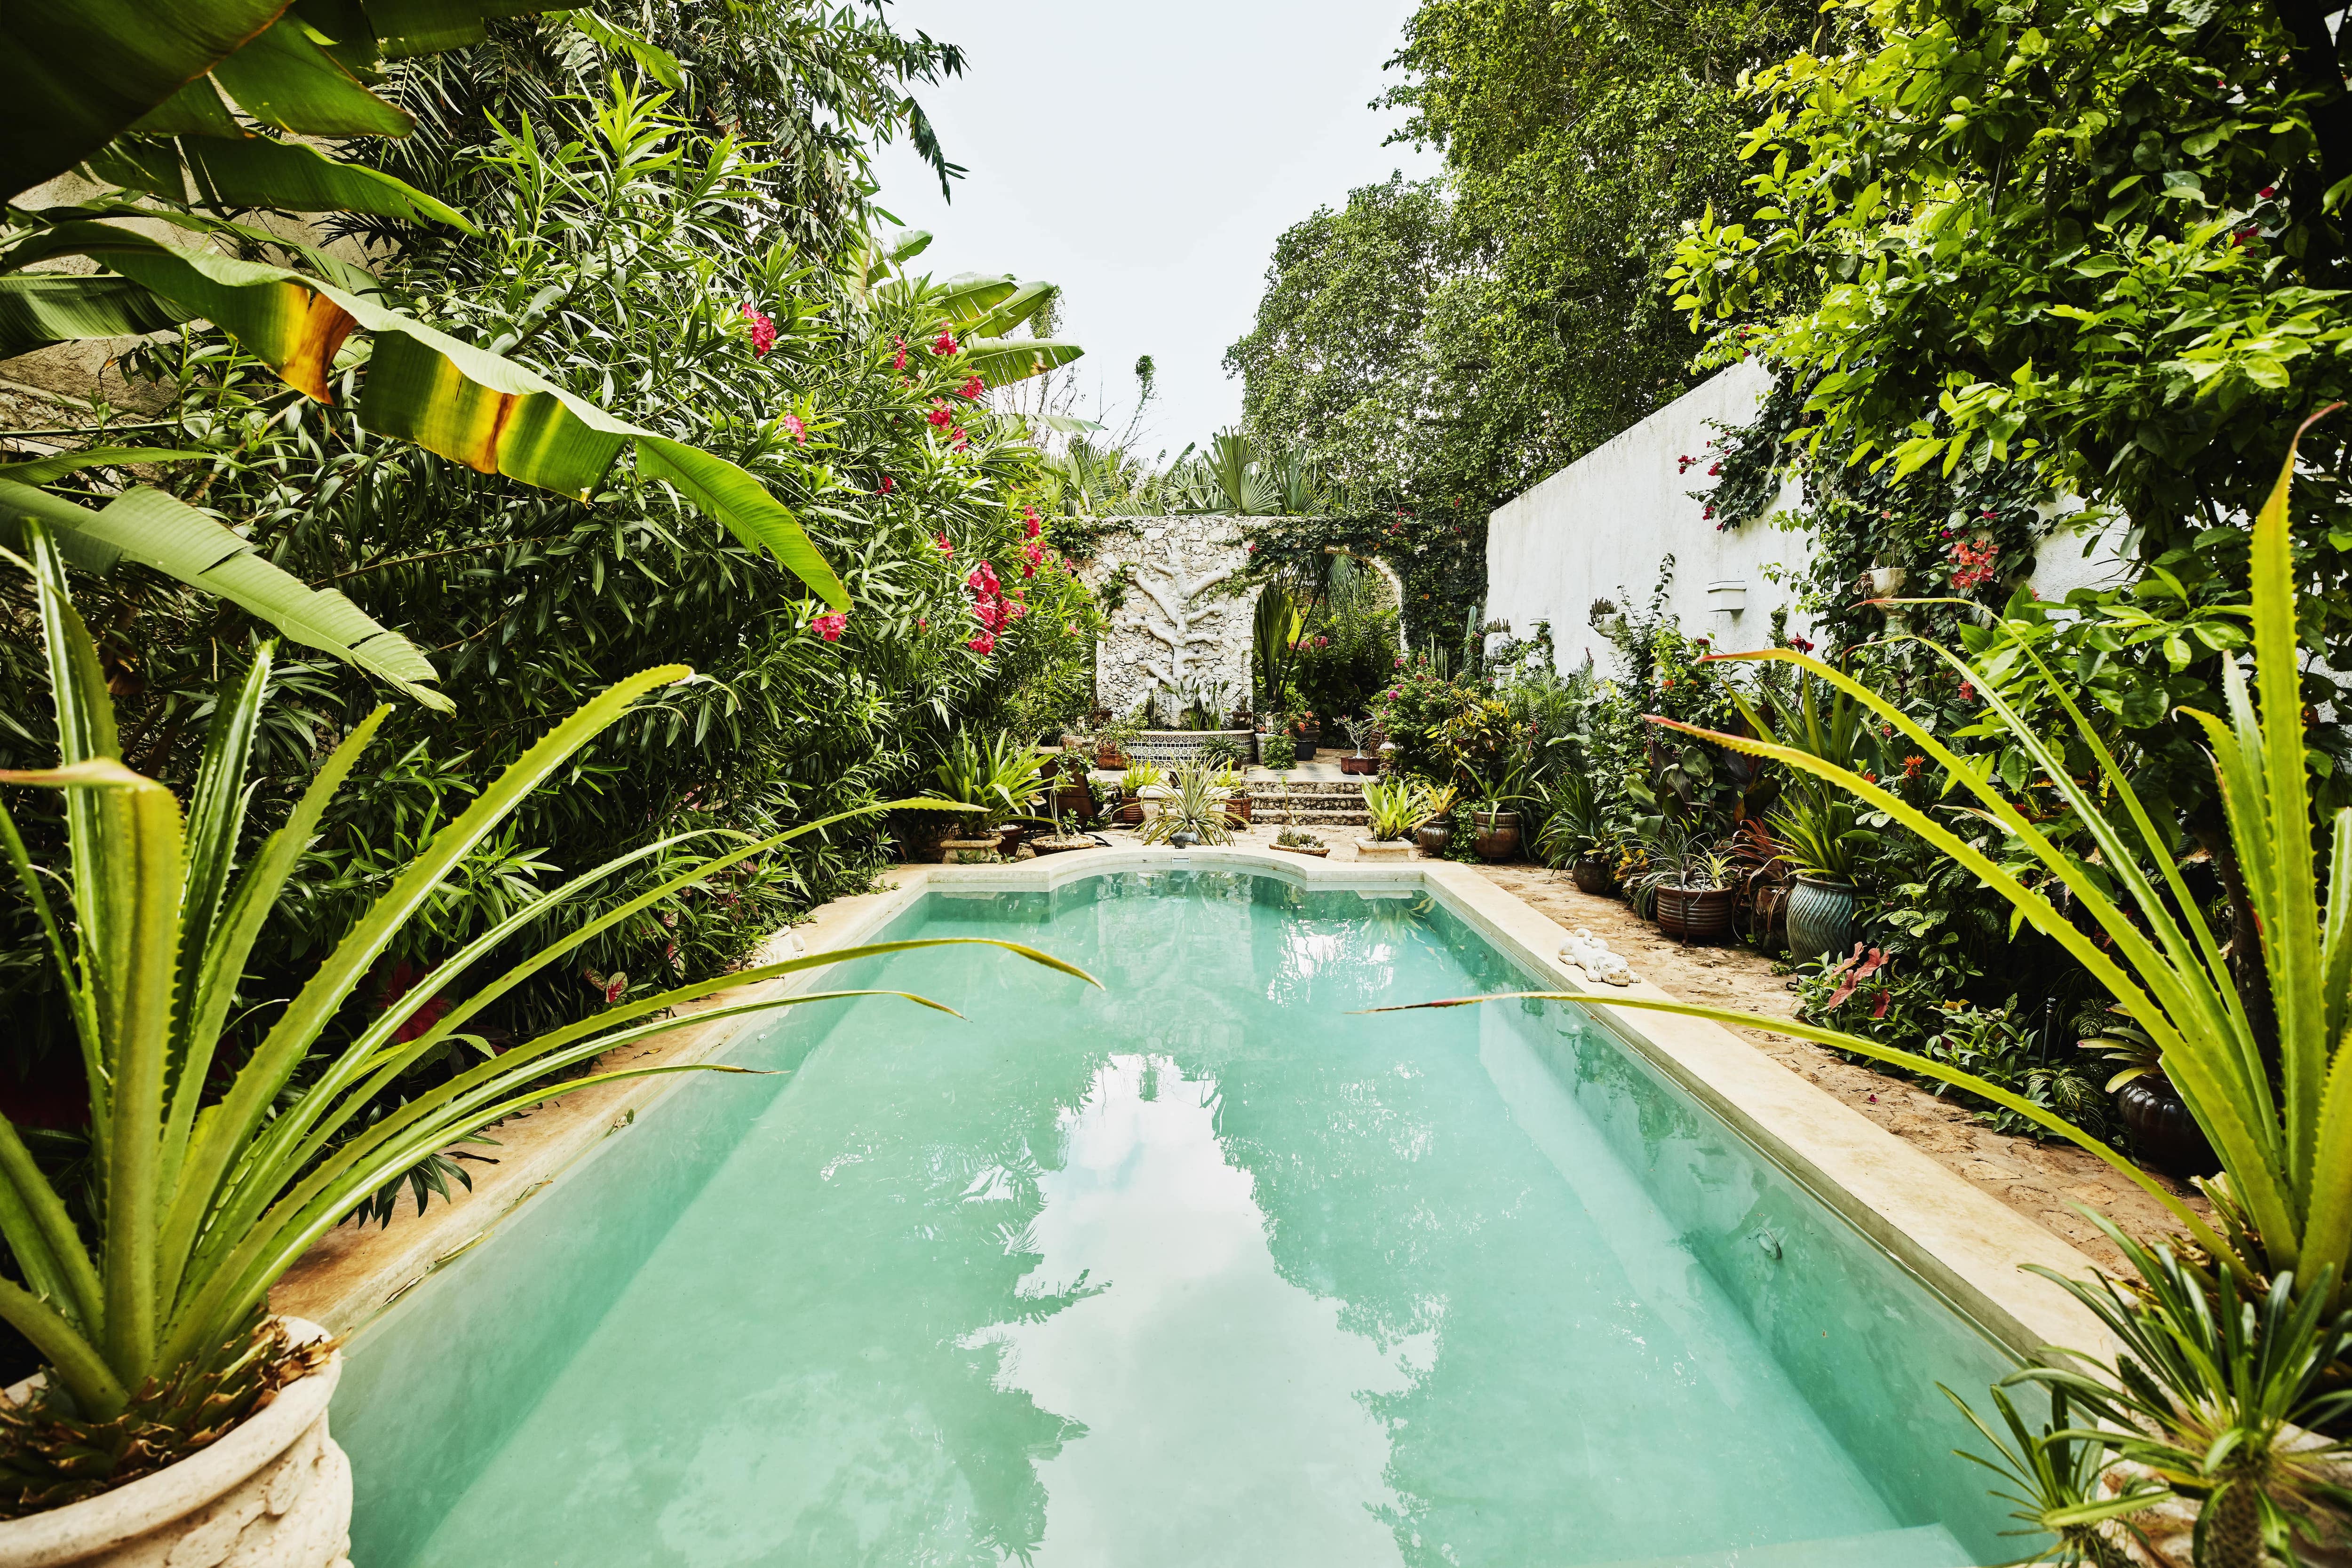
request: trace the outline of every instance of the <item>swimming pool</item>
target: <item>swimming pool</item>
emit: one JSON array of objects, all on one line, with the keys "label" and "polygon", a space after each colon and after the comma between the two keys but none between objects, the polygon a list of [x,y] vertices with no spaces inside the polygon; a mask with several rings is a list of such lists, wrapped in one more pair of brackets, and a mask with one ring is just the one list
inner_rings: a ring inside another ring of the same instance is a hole
[{"label": "swimming pool", "polygon": [[1040,892],[929,892],[885,934],[1003,936],[1047,948],[1099,976],[1105,990],[973,948],[925,949],[844,967],[826,982],[915,989],[958,1005],[963,1021],[881,1000],[792,1009],[726,1053],[778,1076],[692,1080],[355,1340],[333,1420],[359,1478],[353,1560],[370,1568],[451,1563],[604,1565],[1188,1564],[1945,1568],[2017,1556],[2001,1509],[1949,1449],[1968,1435],[1934,1384],[1975,1394],[2008,1363],[1967,1320],[1576,1007],[1531,1002],[1368,1018],[1351,1009],[1526,985],[1528,977],[1442,904],[1408,888],[1309,889],[1278,876],[1205,870],[1102,873]]}]

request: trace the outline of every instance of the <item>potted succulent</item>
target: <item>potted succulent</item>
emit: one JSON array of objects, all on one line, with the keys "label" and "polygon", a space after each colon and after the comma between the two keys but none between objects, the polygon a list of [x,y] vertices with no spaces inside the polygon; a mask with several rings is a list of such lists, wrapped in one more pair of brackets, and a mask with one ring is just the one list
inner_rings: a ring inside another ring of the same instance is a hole
[{"label": "potted succulent", "polygon": [[1453,810],[1459,793],[1456,786],[1448,785],[1423,786],[1419,801],[1419,818],[1414,830],[1415,841],[1423,855],[1433,858],[1444,857],[1454,834]]},{"label": "potted succulent", "polygon": [[1355,841],[1359,859],[1374,860],[1408,859],[1413,845],[1408,835],[1422,814],[1421,793],[1412,780],[1400,778],[1366,783],[1362,794],[1369,821],[1370,837]]},{"label": "potted succulent", "polygon": [[1769,821],[1769,831],[1794,872],[1783,915],[1790,958],[1802,962],[1827,954],[1843,954],[1853,946],[1857,876],[1864,857],[1877,842],[1875,835],[1857,825],[1855,805],[1850,798],[1806,789],[1792,789]]},{"label": "potted succulent", "polygon": [[1296,827],[1286,827],[1276,837],[1272,846],[1278,850],[1318,858],[1328,857],[1329,851],[1320,839],[1312,833]]},{"label": "potted succulent", "polygon": [[[261,643],[242,680],[218,695],[198,778],[187,798],[125,767],[98,655],[42,525],[25,523],[57,717],[58,767],[0,773],[0,783],[63,794],[64,865],[38,864],[3,810],[6,853],[39,924],[87,1068],[93,1131],[90,1179],[105,1202],[82,1221],[0,1117],[0,1223],[18,1273],[0,1285],[0,1312],[45,1364],[0,1409],[0,1560],[25,1564],[250,1564],[254,1568],[326,1568],[346,1558],[352,1493],[348,1464],[326,1430],[338,1362],[310,1326],[268,1316],[269,1289],[305,1250],[385,1186],[439,1151],[562,1090],[678,1071],[743,1071],[713,1062],[628,1068],[563,1078],[610,1052],[675,1027],[670,1009],[717,992],[876,951],[814,953],[632,998],[622,981],[593,1017],[510,1044],[380,1115],[379,1091],[457,1043],[480,1010],[551,968],[575,964],[582,943],[806,832],[892,808],[957,810],[945,801],[887,801],[698,858],[592,921],[548,939],[546,920],[588,890],[677,843],[662,840],[527,899],[496,925],[373,1011],[352,1006],[378,961],[520,804],[649,694],[690,676],[685,665],[656,666],[615,684],[557,723],[446,824],[331,946],[264,1031],[229,1040],[249,957],[299,860],[391,711],[378,706],[331,749],[280,826],[247,840],[247,763],[272,683],[274,646]],[[737,1011],[823,999],[799,994],[740,1004]]]},{"label": "potted succulent", "polygon": [[1379,732],[1376,722],[1369,717],[1344,719],[1340,723],[1353,747],[1352,754],[1339,758],[1342,773],[1348,775],[1374,775],[1380,771],[1381,759],[1377,753],[1366,748],[1378,744]]},{"label": "potted succulent", "polygon": [[1101,726],[1095,739],[1095,760],[1097,767],[1107,769],[1118,769],[1128,767],[1129,747],[1142,735],[1144,727],[1139,721],[1130,717],[1115,719]]}]

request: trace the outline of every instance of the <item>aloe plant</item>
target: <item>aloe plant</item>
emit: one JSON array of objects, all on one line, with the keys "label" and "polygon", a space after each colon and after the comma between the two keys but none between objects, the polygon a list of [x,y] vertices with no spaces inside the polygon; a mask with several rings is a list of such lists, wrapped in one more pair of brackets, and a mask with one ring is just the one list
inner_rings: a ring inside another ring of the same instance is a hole
[{"label": "aloe plant", "polygon": [[1948,776],[2068,894],[2078,921],[1935,817],[1837,760],[1801,747],[1711,732],[1654,716],[1651,721],[1725,747],[1770,758],[1857,798],[1920,836],[2010,902],[2018,918],[2063,946],[2128,1012],[2220,1157],[2226,1180],[2205,1184],[2216,1215],[2210,1222],[2106,1144],[2040,1105],[1948,1064],[1821,1026],[1679,1002],[1612,997],[1611,1005],[1675,1012],[1770,1030],[1885,1061],[1958,1085],[2083,1146],[2160,1201],[2243,1291],[2259,1292],[2267,1276],[2291,1273],[2304,1289],[2338,1297],[2352,1240],[2352,1074],[2341,1061],[2352,1015],[2352,808],[2336,815],[2324,899],[2310,815],[2288,507],[2295,458],[2291,449],[2251,535],[2252,685],[2233,657],[2224,658],[2227,717],[2189,711],[2209,739],[2231,838],[2258,919],[2278,1033],[2276,1079],[2218,941],[2179,874],[2166,835],[2063,682],[2013,628],[1997,628],[1994,640],[2052,698],[2096,761],[2097,776],[2085,783],[1995,686],[1949,651],[1923,643],[1983,692],[1988,721],[2025,751],[2093,841],[2110,883],[2060,849],[2001,792],[1982,762],[1958,756],[1895,702],[1823,664],[1785,648],[1720,657],[1792,664],[1868,709]]},{"label": "aloe plant", "polygon": [[[891,942],[805,956],[628,1000],[505,1050],[371,1123],[365,1116],[377,1093],[518,986],[623,920],[825,822],[765,837],[705,859],[481,981],[439,1017],[419,1010],[590,885],[699,835],[667,837],[602,864],[533,899],[447,958],[341,1044],[324,1045],[330,1026],[373,963],[465,858],[525,797],[650,692],[692,677],[683,665],[657,666],[616,683],[551,728],[440,831],[331,951],[240,1062],[224,1044],[248,952],[324,811],[390,710],[379,706],[329,754],[289,816],[238,867],[247,755],[271,674],[267,645],[237,688],[223,695],[185,810],[172,789],[125,767],[95,646],[70,599],[57,548],[37,523],[27,538],[56,703],[60,757],[55,768],[0,773],[0,783],[61,790],[68,849],[64,907],[54,907],[12,817],[0,809],[0,834],[63,979],[88,1077],[101,1212],[89,1245],[16,1129],[0,1117],[0,1225],[24,1281],[0,1281],[0,1314],[35,1344],[74,1416],[106,1419],[245,1355],[272,1284],[310,1246],[386,1182],[451,1144],[554,1092],[549,1076],[672,1027],[667,1009],[714,993],[856,957],[971,938]],[[730,1003],[699,1015],[713,1019],[832,998],[887,994],[952,1011],[908,992],[837,991]],[[681,1071],[743,1071],[712,1063],[600,1071],[562,1089]],[[1015,943],[984,942],[1084,979],[1083,970]],[[888,802],[845,817],[897,808],[958,809],[929,800]]]}]

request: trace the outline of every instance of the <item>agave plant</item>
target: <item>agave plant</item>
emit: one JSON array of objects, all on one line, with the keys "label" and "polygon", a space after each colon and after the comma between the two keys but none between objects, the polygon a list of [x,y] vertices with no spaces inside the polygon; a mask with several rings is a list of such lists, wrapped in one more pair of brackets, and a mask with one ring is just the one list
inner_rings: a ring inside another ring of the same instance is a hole
[{"label": "agave plant", "polygon": [[1178,769],[1156,815],[1145,823],[1139,837],[1147,843],[1168,842],[1179,834],[1187,834],[1199,842],[1220,845],[1230,842],[1228,803],[1232,789],[1212,769],[1195,766]]},{"label": "agave plant", "polygon": [[2146,1037],[2222,1163],[2225,1180],[2204,1184],[2216,1215],[2210,1222],[2106,1144],[2043,1107],[1948,1064],[1826,1028],[1675,1001],[1612,998],[1612,1006],[1670,1011],[1775,1030],[1892,1062],[1962,1087],[2083,1146],[2160,1201],[2245,1293],[2260,1293],[2271,1274],[2288,1274],[2335,1301],[2352,1245],[2352,1075],[2339,1061],[2352,1017],[2352,808],[2336,814],[2324,902],[2310,817],[2287,507],[2295,459],[2292,449],[2251,534],[2253,682],[2225,655],[2226,718],[2189,709],[2210,742],[2230,831],[2259,925],[2277,1030],[2277,1083],[2219,942],[2179,873],[2169,842],[2073,695],[2014,627],[1997,628],[1994,645],[2055,702],[2096,761],[2097,777],[2084,782],[1991,681],[1950,651],[1923,643],[1981,691],[1990,724],[2023,749],[2093,840],[2112,885],[2059,848],[1979,768],[1954,753],[1891,699],[1788,648],[1719,657],[1793,664],[1868,709],[1948,774],[2065,893],[2089,929],[1935,817],[1834,759],[1797,746],[1711,732],[1653,715],[1650,721],[1727,748],[1772,759],[1853,796],[1920,836],[2008,901],[2020,919],[2058,943],[2104,987]]},{"label": "agave plant", "polygon": [[[700,835],[665,837],[534,896],[335,1045],[329,1029],[380,955],[503,817],[646,694],[692,676],[684,666],[659,666],[617,683],[555,726],[440,831],[341,940],[249,1051],[230,1043],[230,1013],[255,940],[325,810],[390,710],[379,706],[327,757],[284,823],[236,865],[247,805],[246,762],[271,674],[268,648],[217,708],[185,811],[171,789],[126,768],[94,643],[70,600],[57,549],[37,524],[28,540],[56,703],[60,757],[55,768],[0,773],[0,783],[61,790],[67,845],[64,908],[54,907],[12,817],[0,810],[0,834],[62,978],[88,1075],[100,1214],[89,1244],[16,1128],[0,1117],[0,1226],[24,1281],[0,1281],[0,1312],[46,1359],[52,1407],[58,1416],[99,1423],[186,1406],[189,1378],[227,1378],[249,1353],[271,1284],[315,1241],[391,1179],[459,1140],[555,1092],[549,1077],[668,1028],[667,1009],[715,992],[861,956],[937,943],[885,943],[789,959],[629,1000],[503,1051],[370,1122],[377,1094],[520,984],[644,909],[825,823],[769,836],[700,861],[483,979],[439,1015],[425,1011],[495,953],[594,883]],[[844,991],[731,1003],[701,1015],[712,1019],[843,996],[908,994]],[[604,1071],[562,1088],[671,1071],[742,1070],[701,1064]],[[1073,967],[1024,946],[987,943],[1084,978]],[[200,1400],[210,1432],[243,1413]],[[959,809],[930,800],[891,802],[850,816],[898,807]]]},{"label": "agave plant", "polygon": [[2099,1484],[2114,1465],[2105,1434],[2084,1433],[2068,1427],[2068,1399],[2063,1388],[2053,1390],[2053,1420],[2037,1431],[2027,1423],[2004,1388],[1996,1386],[1990,1395],[2009,1436],[2006,1440],[1950,1388],[1937,1385],[1992,1448],[1995,1458],[1960,1449],[1959,1456],[1991,1471],[2006,1484],[1992,1495],[2016,1505],[2011,1515],[2025,1527],[2006,1534],[2052,1538],[2041,1552],[2023,1561],[2063,1568],[2137,1568],[2125,1542],[2145,1542],[2146,1537],[2128,1518],[2169,1496],[2166,1489],[2141,1479],[2112,1494],[2103,1494]]}]

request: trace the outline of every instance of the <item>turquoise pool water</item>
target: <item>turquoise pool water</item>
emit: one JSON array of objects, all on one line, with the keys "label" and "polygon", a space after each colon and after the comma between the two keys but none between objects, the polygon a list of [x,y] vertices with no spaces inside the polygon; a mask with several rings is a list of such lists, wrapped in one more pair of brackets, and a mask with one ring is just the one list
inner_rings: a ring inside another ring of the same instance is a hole
[{"label": "turquoise pool water", "polygon": [[864,963],[844,983],[915,989],[960,1006],[963,1020],[884,1000],[795,1008],[728,1053],[776,1077],[694,1079],[358,1337],[332,1417],[359,1478],[353,1558],[362,1568],[425,1565],[1154,1568],[1952,1568],[2020,1554],[1975,1473],[1948,1452],[1965,1435],[1935,1382],[1976,1394],[2006,1367],[1998,1351],[1903,1270],[1573,1007],[1527,1003],[1363,1019],[1349,1009],[1525,984],[1477,936],[1423,896],[1303,891],[1270,875],[1103,874],[1045,894],[929,895],[888,934],[1006,936],[1045,946],[1098,975],[1105,991],[978,948],[925,950]]}]

